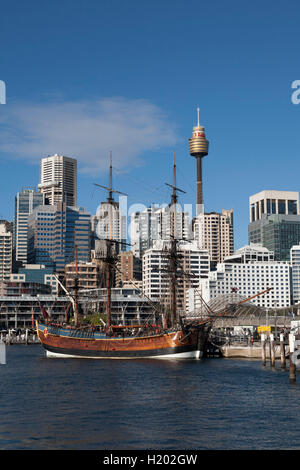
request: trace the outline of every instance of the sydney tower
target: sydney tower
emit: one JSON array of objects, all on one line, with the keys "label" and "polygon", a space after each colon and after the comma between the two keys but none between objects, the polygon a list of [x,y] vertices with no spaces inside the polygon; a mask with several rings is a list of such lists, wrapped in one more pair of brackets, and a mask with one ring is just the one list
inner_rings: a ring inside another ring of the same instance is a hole
[{"label": "sydney tower", "polygon": [[200,210],[201,205],[203,205],[202,175],[202,158],[208,154],[208,149],[209,143],[205,136],[205,131],[204,127],[200,126],[199,119],[199,108],[197,108],[198,116],[198,121],[197,126],[193,127],[193,137],[189,139],[189,149],[190,155],[196,158],[197,164],[197,197],[196,199],[197,209],[196,213],[198,214]]}]

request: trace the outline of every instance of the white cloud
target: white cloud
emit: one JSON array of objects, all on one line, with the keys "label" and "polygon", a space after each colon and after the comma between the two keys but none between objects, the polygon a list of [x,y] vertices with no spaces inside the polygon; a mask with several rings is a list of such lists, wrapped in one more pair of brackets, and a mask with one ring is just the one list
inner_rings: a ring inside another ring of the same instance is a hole
[{"label": "white cloud", "polygon": [[114,163],[121,168],[125,168],[129,165],[137,165],[141,160],[144,152],[166,147],[173,147],[177,140],[175,126],[161,109],[147,100],[131,100],[123,98],[108,98],[103,100],[87,101],[61,102],[41,104],[19,104],[2,107],[0,119],[0,152],[12,158],[22,159],[33,162],[39,161],[42,157],[56,153],[77,158],[80,170],[89,174],[107,168],[109,154],[112,150]]}]

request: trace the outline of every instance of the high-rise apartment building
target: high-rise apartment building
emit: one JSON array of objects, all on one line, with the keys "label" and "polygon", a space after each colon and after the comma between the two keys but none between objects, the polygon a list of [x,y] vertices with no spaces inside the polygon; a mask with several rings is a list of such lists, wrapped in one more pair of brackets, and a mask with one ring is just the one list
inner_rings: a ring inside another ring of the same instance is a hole
[{"label": "high-rise apartment building", "polygon": [[135,280],[138,284],[142,279],[142,264],[141,259],[133,255],[133,252],[129,251],[127,252],[123,252],[118,255],[116,275],[116,287],[121,287],[125,284],[132,280],[135,285]]},{"label": "high-rise apartment building", "polygon": [[12,234],[9,223],[5,221],[1,221],[0,224],[0,281],[9,281],[12,270]]},{"label": "high-rise apartment building", "polygon": [[[153,247],[146,251],[143,257],[143,293],[152,300],[158,301],[166,306],[170,306],[170,272],[169,259],[170,241],[159,240],[153,243]],[[180,312],[184,312],[186,304],[186,293],[189,288],[198,288],[200,283],[200,279],[208,276],[210,265],[210,258],[207,250],[200,250],[194,240],[190,242],[178,242],[178,248],[179,259],[177,269],[180,274],[176,282],[176,293],[177,307]]]},{"label": "high-rise apartment building", "polygon": [[208,250],[212,262],[216,264],[224,261],[224,258],[233,254],[234,250],[233,218],[233,210],[228,210],[222,209],[222,213],[218,213],[214,212],[210,213],[202,213],[198,214],[194,221],[194,238],[198,241],[199,248]]},{"label": "high-rise apartment building", "polygon": [[21,192],[17,193],[15,200],[15,209],[14,230],[13,245],[14,257],[14,261],[25,263],[27,263],[27,225],[28,217],[36,207],[44,204],[44,195],[36,191],[35,188],[28,188],[24,187]]},{"label": "high-rise apartment building", "polygon": [[250,221],[248,229],[250,243],[258,243],[274,252],[275,260],[288,261],[290,258],[290,250],[293,245],[297,245],[300,241],[299,192],[285,191],[266,190],[249,197],[249,209]]},{"label": "high-rise apartment building", "polygon": [[119,208],[119,203],[115,201],[105,201],[100,204],[97,210],[96,215],[92,216],[91,221],[91,225],[92,235],[94,242],[98,239],[102,240],[106,240],[110,239],[115,240],[120,242],[120,245],[118,247],[118,251],[122,251],[125,249],[127,224],[126,221],[126,215],[122,215],[122,214]]},{"label": "high-rise apartment building", "polygon": [[33,264],[42,264],[53,269],[57,272],[64,272],[65,265],[75,260],[75,246],[77,249],[77,260],[86,262],[90,260],[90,213],[86,212],[84,208],[80,207],[70,207],[63,203],[55,205],[38,206],[28,218],[28,261]]},{"label": "high-rise apartment building", "polygon": [[132,250],[135,256],[142,258],[145,251],[152,247],[154,242],[158,240],[170,240],[173,233],[175,234],[175,238],[179,240],[192,240],[191,219],[189,213],[182,211],[181,207],[177,203],[176,208],[176,218],[174,212],[175,206],[167,206],[160,208],[152,206],[140,212],[136,212],[131,215],[130,230],[130,242],[132,246]]},{"label": "high-rise apartment building", "polygon": [[58,203],[66,203],[67,206],[77,206],[77,163],[76,159],[55,154],[55,155],[42,158],[41,165],[40,183],[38,187],[41,193],[45,194],[45,201],[47,204],[54,205]]}]

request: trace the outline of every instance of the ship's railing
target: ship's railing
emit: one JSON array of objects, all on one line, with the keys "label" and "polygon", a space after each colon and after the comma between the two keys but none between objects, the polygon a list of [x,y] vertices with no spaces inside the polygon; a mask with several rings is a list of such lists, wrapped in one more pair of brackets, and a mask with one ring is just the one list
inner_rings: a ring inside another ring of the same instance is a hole
[{"label": "ship's railing", "polygon": [[56,326],[50,325],[46,328],[48,328],[48,333],[56,335],[66,335],[66,331],[67,332],[67,336],[72,337],[81,338],[85,338],[89,339],[94,338],[94,332],[89,330],[85,330],[75,329],[66,330]]},{"label": "ship's railing", "polygon": [[94,338],[94,332],[87,330],[70,330],[69,336],[79,338],[85,338],[90,339]]}]

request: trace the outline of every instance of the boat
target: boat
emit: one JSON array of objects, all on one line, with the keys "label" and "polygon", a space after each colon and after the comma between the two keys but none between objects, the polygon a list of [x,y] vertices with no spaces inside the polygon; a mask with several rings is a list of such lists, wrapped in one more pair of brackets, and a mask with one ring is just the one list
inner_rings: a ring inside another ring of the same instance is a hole
[{"label": "boat", "polygon": [[[175,358],[181,359],[194,358],[202,358],[205,348],[206,341],[210,327],[210,318],[189,321],[179,316],[176,304],[176,285],[179,274],[177,270],[176,263],[179,256],[177,252],[177,240],[173,233],[170,243],[171,248],[168,254],[169,259],[171,287],[170,304],[170,315],[164,314],[158,311],[155,316],[156,320],[155,324],[145,324],[132,326],[124,325],[112,325],[111,320],[111,293],[112,275],[115,258],[114,254],[116,241],[111,239],[105,240],[105,247],[103,258],[106,268],[106,284],[107,294],[105,327],[101,330],[92,326],[82,328],[78,323],[78,280],[75,275],[74,284],[75,292],[73,297],[74,301],[74,317],[75,325],[71,327],[67,325],[53,324],[47,320],[42,321],[38,320],[36,326],[39,338],[46,352],[46,357],[63,357],[101,359]],[[174,154],[174,182],[172,186],[172,195],[171,204],[177,204],[176,170]],[[112,189],[112,168],[110,164],[110,187],[103,187],[109,191],[108,202],[113,203],[113,192],[119,192]],[[45,319],[48,315],[43,307],[42,312]]]},{"label": "boat", "polygon": [[173,331],[167,330],[152,332],[148,333],[146,329],[135,336],[117,333],[113,327],[111,333],[104,332],[90,331],[84,329],[70,328],[45,324],[37,321],[37,329],[39,338],[46,351],[46,357],[64,357],[101,359],[173,358],[171,357],[181,358],[201,358],[203,353],[206,340],[205,327],[205,323],[196,327],[182,327]]}]

